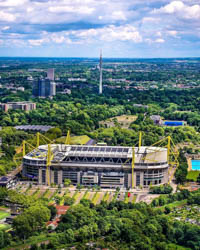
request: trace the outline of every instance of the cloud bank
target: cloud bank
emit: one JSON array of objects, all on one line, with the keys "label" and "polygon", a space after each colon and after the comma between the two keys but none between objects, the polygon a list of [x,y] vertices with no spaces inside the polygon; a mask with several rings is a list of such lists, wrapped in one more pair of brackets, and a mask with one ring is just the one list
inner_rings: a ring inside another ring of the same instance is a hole
[{"label": "cloud bank", "polygon": [[169,0],[132,0],[126,1],[114,0],[25,0],[0,0],[0,55],[8,55],[49,56],[69,56],[98,56],[99,49],[102,48],[106,56],[117,57],[128,57],[133,54],[129,52],[134,50],[134,55],[139,57],[170,56],[187,56],[200,55],[199,47],[200,43],[200,2],[196,0],[169,1]]}]

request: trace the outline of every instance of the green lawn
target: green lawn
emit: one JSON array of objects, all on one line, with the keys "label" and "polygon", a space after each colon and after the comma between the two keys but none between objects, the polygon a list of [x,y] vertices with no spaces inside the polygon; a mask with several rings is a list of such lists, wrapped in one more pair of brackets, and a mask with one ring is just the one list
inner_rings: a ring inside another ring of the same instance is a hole
[{"label": "green lawn", "polygon": [[172,203],[170,203],[160,207],[163,211],[164,210],[166,206],[172,209],[172,208],[181,207],[187,204],[187,200],[182,200],[180,201],[176,201]]},{"label": "green lawn", "polygon": [[70,144],[71,144],[78,145],[76,144],[82,145],[87,143],[90,139],[87,135],[82,135],[84,136],[75,136],[70,138]]},{"label": "green lawn", "polygon": [[200,171],[189,171],[186,178],[191,180],[196,181],[198,176],[200,173]]},{"label": "green lawn", "polygon": [[0,220],[1,220],[9,216],[10,216],[10,214],[6,212],[2,211],[0,211]]},{"label": "green lawn", "polygon": [[[80,136],[74,136],[70,137],[70,144],[73,145],[71,144],[78,145],[76,144],[81,145],[86,144],[90,139],[87,135],[84,135]],[[56,138],[56,143],[65,143],[66,137],[61,137],[57,139]]]},{"label": "green lawn", "polygon": [[0,230],[5,230],[10,228],[10,225],[8,225],[0,224]]}]

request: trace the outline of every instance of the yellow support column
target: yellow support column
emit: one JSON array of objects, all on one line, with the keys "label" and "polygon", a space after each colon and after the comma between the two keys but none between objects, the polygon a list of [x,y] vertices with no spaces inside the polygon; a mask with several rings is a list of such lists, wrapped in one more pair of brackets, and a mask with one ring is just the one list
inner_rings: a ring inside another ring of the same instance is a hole
[{"label": "yellow support column", "polygon": [[142,145],[142,132],[140,132],[139,135],[139,149]]},{"label": "yellow support column", "polygon": [[171,142],[171,138],[172,137],[168,136],[168,140],[167,149],[167,159],[169,165],[170,163],[170,156]]},{"label": "yellow support column", "polygon": [[36,135],[37,142],[36,143],[36,147],[38,148],[40,144],[40,135],[38,131]]},{"label": "yellow support column", "polygon": [[132,153],[132,189],[134,186],[134,173],[135,159],[135,149],[133,146]]},{"label": "yellow support column", "polygon": [[22,150],[23,158],[26,154],[25,143],[25,140],[23,140],[22,145]]},{"label": "yellow support column", "polygon": [[70,130],[68,130],[65,142],[66,145],[69,145],[70,143]]},{"label": "yellow support column", "polygon": [[47,160],[46,165],[47,169],[46,170],[46,175],[48,184],[50,187],[50,177],[49,168],[51,164],[51,146],[49,143],[48,145]]}]

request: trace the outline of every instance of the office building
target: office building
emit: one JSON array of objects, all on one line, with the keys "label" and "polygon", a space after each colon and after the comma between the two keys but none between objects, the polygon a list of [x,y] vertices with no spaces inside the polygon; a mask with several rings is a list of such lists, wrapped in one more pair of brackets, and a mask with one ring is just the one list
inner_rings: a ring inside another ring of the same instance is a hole
[{"label": "office building", "polygon": [[54,81],[54,70],[55,69],[51,68],[47,70],[47,79],[51,80],[49,81]]},{"label": "office building", "polygon": [[35,110],[36,108],[36,104],[31,102],[10,102],[6,103],[0,103],[0,107],[3,111],[7,112],[10,108],[11,109],[17,110],[17,109],[26,111]]},{"label": "office building", "polygon": [[34,82],[33,89],[33,94],[34,96],[43,98],[47,97],[51,97],[56,95],[56,83],[52,81],[51,81],[48,79],[38,79],[38,80]]}]

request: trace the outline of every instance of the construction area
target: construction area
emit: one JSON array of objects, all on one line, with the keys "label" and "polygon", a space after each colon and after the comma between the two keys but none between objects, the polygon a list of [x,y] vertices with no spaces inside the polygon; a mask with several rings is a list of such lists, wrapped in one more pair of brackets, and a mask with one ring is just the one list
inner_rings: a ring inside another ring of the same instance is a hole
[{"label": "construction area", "polygon": [[45,137],[37,132],[37,145],[34,147],[23,140],[22,152],[23,157],[22,172],[24,177],[40,185],[49,185],[54,184],[64,186],[65,179],[69,179],[73,185],[80,184],[84,186],[99,186],[102,188],[128,188],[147,187],[169,183],[172,181],[175,171],[178,166],[178,152],[170,136],[163,139],[151,146],[142,146],[142,134],[140,133],[137,147],[108,146],[92,145],[70,145],[70,133],[68,132],[66,139],[65,144],[53,144],[48,138],[46,144],[41,145],[40,141],[40,137]]}]

